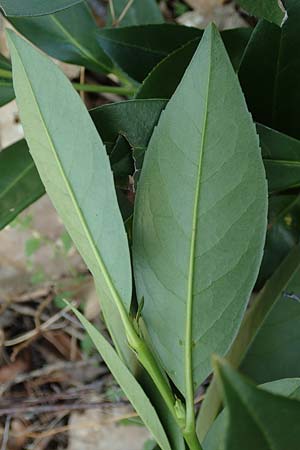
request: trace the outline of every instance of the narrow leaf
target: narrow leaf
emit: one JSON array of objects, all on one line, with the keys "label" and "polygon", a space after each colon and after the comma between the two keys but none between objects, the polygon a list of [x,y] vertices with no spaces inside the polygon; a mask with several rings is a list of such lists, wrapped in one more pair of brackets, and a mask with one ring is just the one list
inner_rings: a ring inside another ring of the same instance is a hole
[{"label": "narrow leaf", "polygon": [[210,372],[210,357],[213,352],[225,353],[234,337],[256,278],[262,254],[266,225],[267,198],[265,177],[257,136],[238,83],[220,36],[214,27],[210,27],[206,32],[181,83],[162,114],[150,141],[138,187],[134,223],[134,240],[133,245],[134,267],[138,299],[145,298],[143,313],[154,346],[166,370],[178,388],[184,393],[186,376],[185,371],[192,370],[194,387],[198,386]]},{"label": "narrow leaf", "polygon": [[29,153],[27,145],[25,140],[21,140],[0,152],[0,229],[4,228],[12,220],[24,209],[45,193],[44,188],[34,163]]},{"label": "narrow leaf", "polygon": [[257,387],[236,372],[226,363],[222,361],[215,362],[218,382],[223,394],[224,399],[229,412],[229,418],[225,449],[228,450],[240,450],[242,441],[244,450],[251,450],[255,449],[266,450],[280,450],[284,449],[295,450],[299,450],[300,432],[299,424],[300,418],[300,401],[267,392]]},{"label": "narrow leaf", "polygon": [[162,450],[171,450],[167,437],[156,412],[142,388],[121,360],[113,348],[95,327],[77,310],[73,308],[73,311],[82,324],[92,340],[95,346],[118,383],[136,411],[143,421],[145,425],[150,431]]},{"label": "narrow leaf", "polygon": [[0,106],[2,106],[14,99],[15,95],[14,93],[12,79],[11,66],[8,60],[1,54],[0,55]]},{"label": "narrow leaf", "polygon": [[28,39],[51,56],[65,62],[84,66],[92,70],[107,73],[112,71],[114,66],[111,60],[104,52],[97,41],[96,35],[98,31],[98,27],[93,18],[88,6],[85,2],[74,6],[65,11],[58,12],[47,16],[26,18],[11,18],[10,21],[16,29]]},{"label": "narrow leaf", "polygon": [[129,250],[120,212],[118,208],[111,170],[104,146],[83,103],[68,80],[55,64],[10,30],[8,36],[12,59],[15,91],[26,138],[32,155],[47,191],[74,242],[94,277],[102,303],[104,314],[112,314],[110,330],[119,349],[126,350],[125,335],[118,312],[129,311],[131,300],[131,272]]},{"label": "narrow leaf", "polygon": [[279,26],[282,26],[284,22],[287,18],[287,13],[285,9],[281,0],[236,0],[239,5],[248,12],[252,15],[261,18],[263,18]]},{"label": "narrow leaf", "polygon": [[50,14],[70,7],[83,1],[81,0],[51,0],[51,2],[48,0],[0,0],[0,6],[3,10],[6,16],[34,16]]}]

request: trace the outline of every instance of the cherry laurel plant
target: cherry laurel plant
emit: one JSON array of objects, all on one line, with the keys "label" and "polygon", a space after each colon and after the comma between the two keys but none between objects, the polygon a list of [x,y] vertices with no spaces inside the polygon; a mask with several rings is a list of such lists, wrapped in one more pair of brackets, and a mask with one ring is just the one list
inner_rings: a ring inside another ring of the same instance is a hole
[{"label": "cherry laurel plant", "polygon": [[[155,2],[135,3],[135,17],[140,17],[138,26],[133,26],[129,14],[127,26],[98,29],[86,4],[80,1],[28,2],[28,6],[2,0],[0,4],[12,24],[26,39],[10,29],[7,34],[12,64],[4,58],[0,60],[0,76],[4,81],[0,94],[2,105],[16,96],[26,139],[1,152],[0,223],[2,228],[18,213],[46,191],[93,276],[110,338],[110,342],[74,307],[74,313],[85,328],[102,357],[156,443],[155,450],[300,450],[300,366],[298,342],[300,337],[299,275],[300,253],[299,193],[300,179],[299,77],[300,59],[290,48],[299,49],[300,1],[290,0],[281,5],[276,1],[239,1],[240,6],[261,18],[254,29],[237,29],[220,33],[212,23],[204,32],[193,28],[165,24]],[[73,85],[50,58],[32,45],[29,41],[53,57],[85,67],[93,72],[115,73],[122,86]],[[88,112],[76,89],[120,94],[131,99],[100,107]],[[130,175],[135,180],[136,196],[134,203],[128,201],[121,182]],[[199,388],[213,371],[213,377],[199,411]],[[143,25],[146,16],[154,25]]]}]

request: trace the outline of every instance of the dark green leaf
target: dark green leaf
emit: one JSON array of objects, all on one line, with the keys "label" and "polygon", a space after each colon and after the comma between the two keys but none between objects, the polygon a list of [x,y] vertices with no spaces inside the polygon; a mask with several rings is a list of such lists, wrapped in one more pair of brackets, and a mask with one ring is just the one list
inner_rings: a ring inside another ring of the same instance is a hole
[{"label": "dark green leaf", "polygon": [[279,26],[281,26],[287,17],[287,14],[280,0],[236,0],[237,3],[244,9],[252,15],[257,17],[266,19],[270,22],[277,24]]},{"label": "dark green leaf", "polygon": [[279,265],[288,254],[291,249],[299,242],[300,236],[300,195],[278,195],[280,196],[270,197],[268,219],[268,228],[263,259],[257,283],[258,288],[259,287],[263,286],[265,282],[274,272]]},{"label": "dark green leaf", "polygon": [[[186,391],[186,371],[192,369],[194,386],[198,385],[210,372],[210,354],[216,351],[223,354],[227,351],[240,323],[243,312],[256,278],[261,259],[266,225],[266,182],[256,132],[226,51],[216,29],[212,26],[206,32],[178,88],[166,107],[150,140],[137,192],[133,245],[134,267],[138,299],[145,298],[143,313],[154,346],[166,370],[176,385],[182,392]],[[193,358],[193,367],[183,367],[188,359]]]},{"label": "dark green leaf", "polygon": [[[205,450],[224,450],[226,439],[226,434],[228,419],[228,412],[226,407],[225,409],[218,417],[214,423],[207,436],[203,444]],[[292,379],[284,379],[264,384],[260,387],[263,389],[274,394],[281,395],[293,399],[300,400],[300,378],[294,378]]]},{"label": "dark green leaf", "polygon": [[65,62],[84,66],[92,70],[107,73],[113,71],[113,64],[110,59],[101,48],[96,39],[98,28],[86,3],[82,3],[63,11],[43,17],[21,18],[14,18],[9,20],[16,29],[28,39],[51,56]]},{"label": "dark green leaf", "polygon": [[299,24],[300,20],[300,2],[296,0],[286,0],[289,17],[282,29],[265,21],[261,21],[256,27],[248,44],[239,72],[240,81],[245,94],[248,106],[256,121],[294,137],[300,139],[300,131],[298,118],[300,114],[300,79],[297,74],[300,70],[300,55],[298,51],[300,44]]},{"label": "dark green leaf", "polygon": [[258,124],[257,128],[260,138],[260,140],[268,182],[269,191],[272,192],[280,191],[300,186],[300,141],[270,128]]},{"label": "dark green leaf", "polygon": [[0,6],[3,10],[6,16],[34,16],[50,14],[55,12],[61,10],[68,8],[78,3],[82,2],[82,0],[51,0],[49,3],[49,0],[0,0]]},{"label": "dark green leaf", "polygon": [[104,29],[98,31],[98,40],[100,45],[113,61],[126,73],[136,81],[142,82],[155,65],[156,65],[170,53],[177,48],[191,40],[202,35],[202,31],[195,28],[169,24],[156,25],[134,26],[131,27]]},{"label": "dark green leaf", "polygon": [[145,393],[134,377],[121,360],[113,348],[93,325],[77,310],[73,308],[73,311],[81,322],[88,333],[94,344],[100,354],[118,383],[141,418],[156,440],[159,444],[162,450],[171,450],[167,437],[156,412]]},{"label": "dark green leaf", "polygon": [[26,141],[22,140],[0,152],[0,230],[4,227],[16,217],[19,213],[33,202],[43,195],[44,188],[37,171],[34,163],[29,153]]},{"label": "dark green leaf", "polygon": [[9,62],[4,56],[0,54],[0,106],[2,106],[11,101],[15,96],[13,88],[12,79],[11,66]]},{"label": "dark green leaf", "polygon": [[259,388],[236,372],[225,362],[219,361],[215,363],[218,382],[224,398],[228,411],[229,416],[225,448],[227,450],[240,450],[242,445],[243,450],[251,450],[255,449],[264,450],[281,450],[285,449],[294,450],[299,450],[300,432],[299,422],[300,420],[300,401],[271,393]]},{"label": "dark green leaf", "polygon": [[68,80],[54,63],[13,32],[9,31],[8,35],[13,65],[14,85],[24,131],[29,147],[47,191],[66,226],[68,232],[94,276],[105,316],[110,316],[109,329],[120,353],[128,362],[132,354],[127,345],[124,329],[120,320],[120,315],[126,316],[125,308],[129,312],[131,301],[131,271],[130,258],[127,240],[117,202],[111,170],[104,146],[90,117],[82,101]]},{"label": "dark green leaf", "polygon": [[[137,94],[136,98],[170,98],[174,92],[191,60],[200,41],[200,37],[195,38],[183,46],[177,49],[162,60],[150,73],[143,83]],[[234,30],[224,31],[221,35],[234,67],[237,68],[251,34],[251,30],[246,28],[243,28]]]},{"label": "dark green leaf", "polygon": [[[155,0],[145,0],[141,1],[133,1],[133,2],[126,14],[122,20],[118,25],[122,27],[125,26],[151,24],[159,23],[163,22],[163,17],[157,4]],[[114,0],[113,2],[116,19],[118,19],[124,10],[124,9],[128,3],[128,0]],[[108,23],[112,24],[111,23],[111,15],[109,15]]]}]

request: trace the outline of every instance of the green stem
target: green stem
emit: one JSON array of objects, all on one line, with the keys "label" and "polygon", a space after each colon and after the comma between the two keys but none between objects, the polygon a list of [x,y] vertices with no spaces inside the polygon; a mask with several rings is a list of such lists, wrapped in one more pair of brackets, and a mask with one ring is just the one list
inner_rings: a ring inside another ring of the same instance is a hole
[{"label": "green stem", "polygon": [[73,83],[73,86],[76,90],[81,91],[89,92],[102,93],[112,93],[120,95],[129,96],[134,95],[136,90],[132,87],[107,86],[105,85],[95,85],[87,84]]},{"label": "green stem", "polygon": [[190,450],[203,450],[203,449],[198,439],[196,434],[195,429],[193,430],[188,432],[184,432],[183,435],[186,442]]}]

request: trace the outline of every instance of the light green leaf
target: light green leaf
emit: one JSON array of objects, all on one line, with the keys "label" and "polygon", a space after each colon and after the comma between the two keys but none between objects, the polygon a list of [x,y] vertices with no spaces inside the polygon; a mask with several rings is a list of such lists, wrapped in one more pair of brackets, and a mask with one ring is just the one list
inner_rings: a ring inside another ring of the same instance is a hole
[{"label": "light green leaf", "polygon": [[6,16],[34,16],[50,14],[60,10],[68,8],[78,3],[82,2],[82,0],[22,0],[0,0],[0,6],[3,10]]},{"label": "light green leaf", "polygon": [[10,21],[15,28],[29,40],[37,46],[53,57],[68,63],[84,66],[93,71],[108,73],[113,71],[114,65],[98,43],[97,38],[98,27],[93,17],[90,9],[86,3],[81,3],[70,8],[65,11],[61,11],[50,15],[41,17],[19,18],[11,18]]},{"label": "light green leaf", "polygon": [[259,388],[236,372],[229,365],[223,361],[217,361],[216,366],[217,381],[228,409],[229,417],[225,448],[227,450],[240,450],[242,445],[243,450],[251,450],[255,449],[264,450],[299,450],[300,432],[299,422],[300,420],[300,401],[271,393]]},{"label": "light green leaf", "polygon": [[280,26],[282,26],[287,17],[287,13],[281,1],[282,0],[236,0],[237,3],[244,9],[252,15],[257,16],[255,17],[263,18],[267,20]]},{"label": "light green leaf", "polygon": [[75,309],[72,309],[88,333],[94,344],[100,354],[116,380],[143,421],[146,427],[149,429],[160,446],[162,450],[171,450],[169,443],[163,428],[156,412],[142,388],[118,356],[113,348],[100,333],[80,312]]},{"label": "light green leaf", "polygon": [[45,193],[44,188],[34,163],[29,153],[27,144],[25,140],[21,140],[0,152],[0,229],[4,228],[11,221],[24,209]]},{"label": "light green leaf", "polygon": [[[217,418],[210,430],[203,444],[204,450],[224,450],[226,439],[226,434],[228,419],[228,412],[226,407],[220,414]],[[287,379],[283,379],[264,384],[259,387],[269,392],[291,398],[298,400],[300,400],[300,378],[289,378]]]},{"label": "light green leaf", "polygon": [[219,34],[214,27],[210,27],[206,32],[179,86],[163,112],[150,141],[138,187],[134,223],[133,257],[138,299],[145,298],[143,315],[155,348],[165,369],[181,392],[186,393],[186,373],[191,371],[195,388],[210,374],[210,357],[213,352],[226,353],[235,335],[255,281],[261,259],[266,228],[267,196],[265,176],[256,132],[232,67]]},{"label": "light green leaf", "polygon": [[14,87],[26,138],[32,155],[49,196],[66,226],[67,230],[92,273],[95,280],[105,316],[112,315],[109,325],[115,342],[120,350],[126,351],[125,336],[119,313],[126,315],[125,310],[129,311],[131,302],[131,271],[129,251],[126,236],[117,202],[109,161],[103,144],[91,119],[82,101],[67,79],[55,64],[12,31],[7,31],[13,66]]}]

